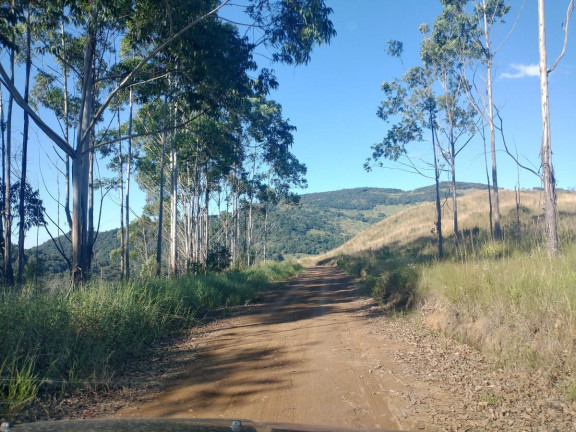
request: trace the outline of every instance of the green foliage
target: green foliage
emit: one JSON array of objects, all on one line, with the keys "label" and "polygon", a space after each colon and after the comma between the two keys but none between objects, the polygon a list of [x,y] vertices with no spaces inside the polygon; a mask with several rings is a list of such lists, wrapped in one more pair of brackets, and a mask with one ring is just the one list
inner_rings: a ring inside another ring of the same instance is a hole
[{"label": "green foliage", "polygon": [[336,35],[333,25],[328,18],[332,13],[332,9],[327,7],[323,0],[285,0],[274,5],[272,1],[251,1],[246,11],[254,21],[256,26],[264,32],[263,43],[274,50],[272,57],[274,61],[290,64],[308,64],[312,48],[316,44],[329,43],[332,37]]},{"label": "green foliage", "polygon": [[403,267],[394,270],[389,274],[380,278],[380,282],[373,287],[372,294],[382,305],[389,309],[400,310],[405,310],[410,309],[413,305],[421,276],[419,268],[413,267]]},{"label": "green foliage", "polygon": [[10,416],[15,414],[24,407],[33,401],[36,396],[41,383],[38,377],[35,373],[35,357],[30,357],[26,358],[21,362],[17,357],[5,357],[0,365],[0,395],[0,417],[5,413]]},{"label": "green foliage", "polygon": [[[119,240],[117,234],[117,229],[108,231],[99,233],[94,248],[94,255],[92,265],[92,273],[94,277],[100,277],[106,280],[113,280],[119,277],[119,265],[111,259],[112,251],[119,249]],[[26,251],[26,255],[37,263],[38,268],[42,268],[43,272],[46,276],[57,275],[63,276],[68,274],[69,270],[66,262],[51,239],[40,246],[31,248]],[[54,240],[61,246],[65,253],[69,256],[71,252],[71,244],[68,236],[61,235]]]},{"label": "green foliage", "polygon": [[[421,270],[418,263],[423,261],[422,257],[417,257],[409,247],[400,252],[385,248],[381,250],[355,256],[340,255],[336,260],[338,266],[351,276],[357,279],[363,291],[377,300],[383,309],[387,310],[402,311],[411,309],[414,305],[421,277]],[[430,258],[424,258],[425,262]]]},{"label": "green foliage", "polygon": [[482,259],[495,259],[504,257],[507,253],[507,244],[503,242],[489,241],[481,245],[478,252],[478,257]]},{"label": "green foliage", "polygon": [[209,272],[221,272],[225,270],[230,266],[231,262],[231,258],[229,250],[225,246],[219,245],[215,245],[208,251],[208,255],[206,261],[206,270]]},{"label": "green foliage", "polygon": [[[46,225],[45,214],[45,209],[39,195],[39,190],[34,190],[30,184],[26,183],[24,189],[24,228],[26,232],[33,227],[38,227]],[[18,213],[21,188],[20,181],[17,181],[10,186],[10,203],[13,216],[18,217],[19,211]],[[4,208],[4,204],[5,194],[4,196],[5,184],[0,184],[0,208]],[[18,219],[18,225],[21,223]]]}]

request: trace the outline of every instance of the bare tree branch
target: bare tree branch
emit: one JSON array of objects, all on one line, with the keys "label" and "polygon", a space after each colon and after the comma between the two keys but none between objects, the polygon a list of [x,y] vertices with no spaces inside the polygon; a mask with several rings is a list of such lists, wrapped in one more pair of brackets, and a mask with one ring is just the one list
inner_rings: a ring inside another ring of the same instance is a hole
[{"label": "bare tree branch", "polygon": [[566,15],[566,21],[562,26],[565,34],[563,46],[562,50],[560,54],[554,63],[551,68],[548,69],[547,74],[550,74],[556,67],[564,55],[566,50],[568,39],[568,29],[571,16],[574,9],[574,0],[570,0],[567,10]]},{"label": "bare tree branch", "polygon": [[531,168],[524,165],[518,160],[518,157],[511,153],[507,146],[507,145],[503,130],[503,120],[500,114],[498,109],[496,109],[496,115],[498,118],[501,126],[497,129],[500,131],[505,150],[507,154],[511,157],[518,166],[535,175],[542,180],[542,175],[537,172]]}]

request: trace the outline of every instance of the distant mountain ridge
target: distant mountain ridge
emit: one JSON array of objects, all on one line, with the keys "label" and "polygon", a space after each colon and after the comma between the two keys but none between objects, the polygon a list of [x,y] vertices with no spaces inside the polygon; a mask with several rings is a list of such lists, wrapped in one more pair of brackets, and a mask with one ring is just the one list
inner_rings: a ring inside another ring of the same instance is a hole
[{"label": "distant mountain ridge", "polygon": [[[400,189],[367,187],[303,194],[299,206],[291,206],[281,205],[269,215],[268,259],[296,257],[321,254],[340,246],[362,231],[374,224],[406,208],[420,203],[435,200],[435,186],[428,186],[409,191],[404,191]],[[107,279],[113,279],[119,277],[119,263],[110,259],[110,253],[119,247],[118,228],[99,233],[94,249],[93,275]],[[46,274],[64,274],[68,271],[66,263],[51,240],[35,248],[27,249],[28,259],[37,259]],[[457,188],[459,196],[481,189],[486,189],[485,185],[477,183],[458,183]],[[261,236],[255,235],[254,250],[258,258],[262,258],[263,244]],[[448,197],[450,193],[450,184],[441,183],[441,192],[443,197]],[[62,236],[57,239],[62,245],[65,251],[69,253],[70,243]],[[260,220],[255,223],[255,233],[258,233],[262,225]]]}]

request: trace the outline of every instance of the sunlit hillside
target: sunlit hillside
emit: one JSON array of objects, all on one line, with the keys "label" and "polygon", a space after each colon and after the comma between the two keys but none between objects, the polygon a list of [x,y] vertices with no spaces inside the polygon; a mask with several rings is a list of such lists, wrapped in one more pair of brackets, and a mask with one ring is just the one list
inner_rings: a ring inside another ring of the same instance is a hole
[{"label": "sunlit hillside", "polygon": [[[385,246],[404,245],[418,240],[430,239],[431,245],[434,239],[435,203],[427,202],[404,210],[375,224],[357,235],[341,246],[315,258],[320,261],[342,254],[352,254],[370,249],[374,250]],[[489,231],[489,220],[488,216],[489,208],[486,191],[477,191],[461,197],[457,201],[459,227],[461,231],[473,230],[476,226],[482,230]],[[528,216],[529,223],[539,223],[543,207],[543,192],[536,190],[522,190],[520,194],[520,213],[525,224]],[[500,190],[500,206],[503,225],[515,223],[516,217],[516,204],[515,191],[507,190]],[[560,214],[576,214],[576,193],[562,191],[558,193],[558,201]],[[443,233],[448,240],[453,232],[453,210],[451,200],[444,200],[443,205]],[[560,217],[560,225],[562,229],[563,218]]]}]

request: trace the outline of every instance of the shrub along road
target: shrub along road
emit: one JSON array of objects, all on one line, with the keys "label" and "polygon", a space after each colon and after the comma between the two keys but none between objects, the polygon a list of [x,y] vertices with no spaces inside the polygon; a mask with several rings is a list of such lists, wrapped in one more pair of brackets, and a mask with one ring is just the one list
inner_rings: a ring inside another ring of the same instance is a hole
[{"label": "shrub along road", "polygon": [[471,348],[431,334],[415,325],[420,321],[416,315],[409,318],[393,319],[382,316],[373,301],[359,295],[345,275],[337,269],[329,267],[315,267],[269,295],[263,303],[243,308],[238,314],[192,331],[182,340],[140,365],[130,378],[135,382],[148,381],[144,390],[125,391],[104,409],[99,407],[84,412],[84,416],[99,416],[104,413],[125,418],[141,417],[247,418],[259,421],[277,421],[359,428],[447,430],[565,430],[573,429],[576,416],[574,403],[566,401],[559,390],[537,376],[501,369]]}]

